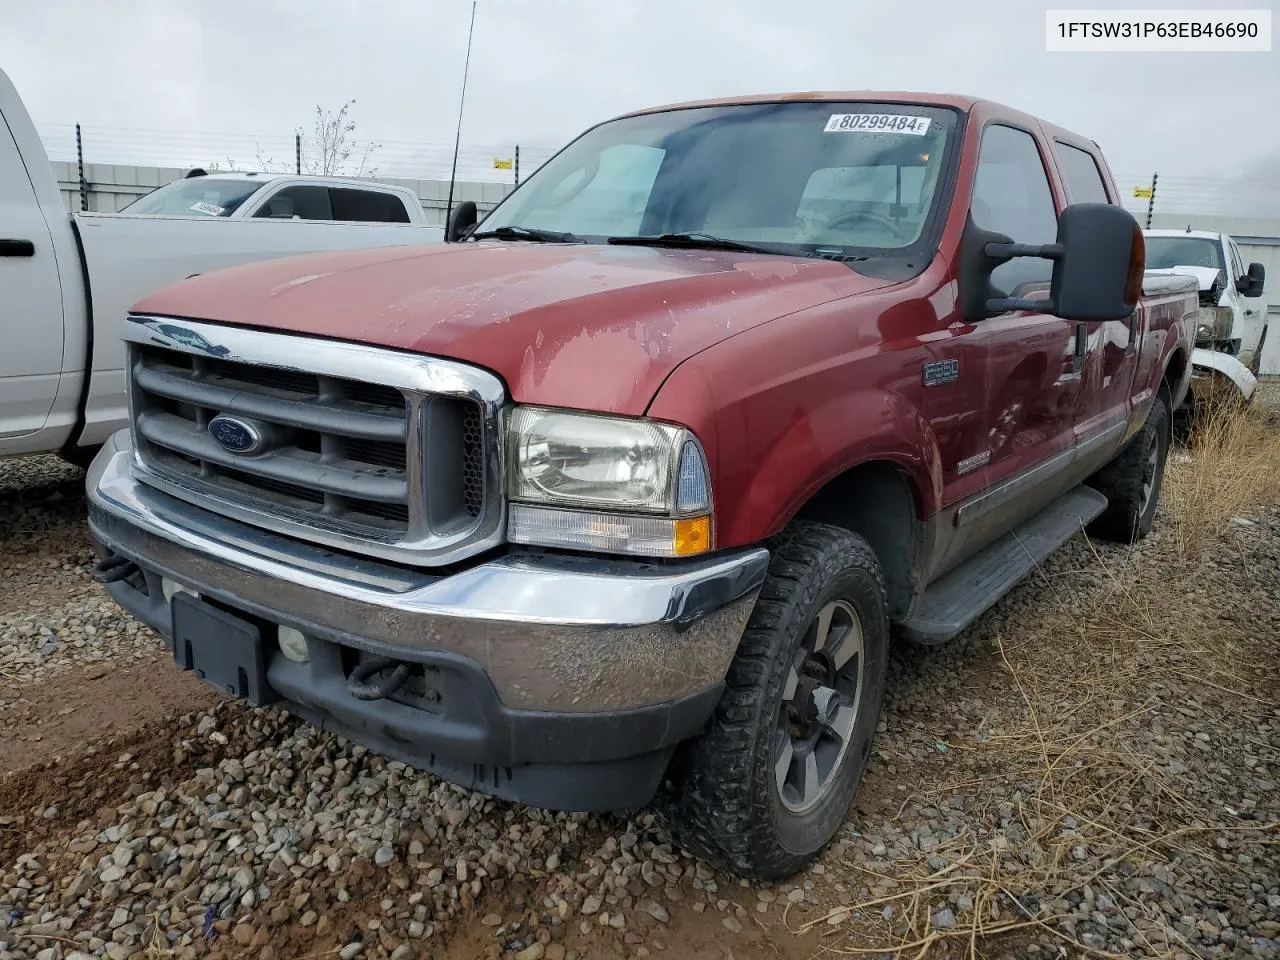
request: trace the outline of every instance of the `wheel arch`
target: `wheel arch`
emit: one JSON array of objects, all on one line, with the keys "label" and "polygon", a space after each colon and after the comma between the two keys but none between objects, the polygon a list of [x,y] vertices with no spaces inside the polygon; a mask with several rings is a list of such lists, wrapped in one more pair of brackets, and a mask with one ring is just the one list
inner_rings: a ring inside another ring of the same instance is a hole
[{"label": "wheel arch", "polygon": [[890,621],[898,620],[905,616],[917,592],[926,548],[924,524],[921,513],[922,496],[913,479],[899,464],[882,458],[857,463],[830,479],[800,507],[793,519],[821,522],[844,528],[862,537],[875,553],[884,577]]},{"label": "wheel arch", "polygon": [[1189,355],[1179,346],[1171,354],[1165,368],[1160,387],[1166,391],[1171,410],[1181,406],[1187,392],[1189,377]]}]

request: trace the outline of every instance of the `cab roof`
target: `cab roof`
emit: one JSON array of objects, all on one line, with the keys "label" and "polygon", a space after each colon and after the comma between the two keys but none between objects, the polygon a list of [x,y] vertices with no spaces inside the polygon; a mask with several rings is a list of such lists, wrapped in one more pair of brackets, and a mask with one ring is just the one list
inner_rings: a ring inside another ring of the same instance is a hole
[{"label": "cab roof", "polygon": [[251,181],[265,184],[283,180],[349,184],[367,189],[384,190],[405,190],[403,186],[341,175],[301,174],[278,172],[233,171],[209,170],[201,174],[188,173],[174,182],[179,182],[190,179],[195,180],[236,180]]},{"label": "cab roof", "polygon": [[622,115],[616,119],[692,108],[792,102],[871,102],[951,108],[967,114],[976,112],[981,118],[997,117],[1021,122],[1031,126],[1038,124],[1047,136],[1057,138],[1084,148],[1097,148],[1097,142],[1051,122],[998,102],[966,95],[903,91],[858,90],[854,91],[818,91],[744,95],[684,102],[639,109]]},{"label": "cab roof", "polygon": [[635,110],[623,115],[630,116],[701,107],[758,104],[796,101],[807,102],[832,102],[853,101],[884,102],[955,108],[966,112],[976,105],[985,102],[978,98],[961,95],[914,92],[861,90],[857,91],[818,91],[744,95],[684,102]]},{"label": "cab roof", "polygon": [[1201,239],[1219,241],[1228,235],[1215,231],[1161,228],[1144,230],[1144,234],[1150,237],[1187,237],[1195,239]]}]

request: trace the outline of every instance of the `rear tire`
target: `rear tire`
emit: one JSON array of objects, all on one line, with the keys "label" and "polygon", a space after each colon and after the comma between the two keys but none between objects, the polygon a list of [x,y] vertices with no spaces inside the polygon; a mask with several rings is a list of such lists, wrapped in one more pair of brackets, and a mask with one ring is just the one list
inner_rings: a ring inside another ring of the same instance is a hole
[{"label": "rear tire", "polygon": [[864,539],[839,527],[798,521],[775,544],[768,576],[726,679],[726,688],[705,733],[686,745],[674,771],[677,779],[668,813],[678,843],[746,878],[775,881],[795,874],[812,861],[843,824],[866,764],[882,705],[888,642],[887,606],[879,562]]},{"label": "rear tire", "polygon": [[1132,438],[1118,456],[1086,482],[1108,498],[1109,506],[1088,528],[1089,534],[1100,539],[1124,543],[1133,543],[1145,537],[1151,530],[1157,510],[1171,439],[1171,417],[1166,394],[1161,390],[1154,401],[1143,428]]}]

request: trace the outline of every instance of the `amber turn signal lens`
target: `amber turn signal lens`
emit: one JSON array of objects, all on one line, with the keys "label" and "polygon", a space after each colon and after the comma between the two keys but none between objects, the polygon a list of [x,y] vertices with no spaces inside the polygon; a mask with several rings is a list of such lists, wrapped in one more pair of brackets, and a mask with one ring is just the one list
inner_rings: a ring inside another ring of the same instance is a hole
[{"label": "amber turn signal lens", "polygon": [[676,556],[688,556],[706,552],[711,549],[711,525],[709,516],[694,517],[675,521],[673,551]]},{"label": "amber turn signal lens", "polygon": [[1136,306],[1141,296],[1144,281],[1145,267],[1145,238],[1140,228],[1135,224],[1131,252],[1129,268],[1126,280],[1125,295],[1125,303]]}]

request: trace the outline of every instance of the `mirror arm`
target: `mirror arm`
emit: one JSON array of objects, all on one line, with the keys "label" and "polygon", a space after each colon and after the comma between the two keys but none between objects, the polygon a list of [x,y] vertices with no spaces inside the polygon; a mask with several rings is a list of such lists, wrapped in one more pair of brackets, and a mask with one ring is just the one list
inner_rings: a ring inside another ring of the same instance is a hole
[{"label": "mirror arm", "polygon": [[1034,257],[1055,260],[1063,254],[1063,245],[1058,243],[1039,245],[990,242],[985,245],[984,251],[987,256],[1002,261],[1018,257]]},{"label": "mirror arm", "polygon": [[1041,300],[1017,298],[990,298],[985,301],[985,307],[988,312],[997,314],[1017,310],[1039,313],[1052,313],[1054,305],[1052,300]]},{"label": "mirror arm", "polygon": [[[983,246],[983,253],[994,262],[1001,263],[1020,257],[1032,257],[1055,260],[1062,256],[1064,247],[1059,243],[1037,245],[1007,242],[989,242]],[[1042,300],[1015,298],[990,298],[985,301],[985,309],[991,313],[1001,313],[1018,310],[1041,313],[1051,313],[1054,306],[1052,300]]]}]

